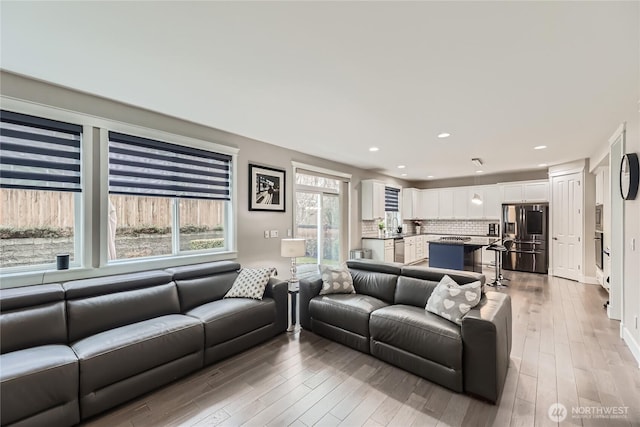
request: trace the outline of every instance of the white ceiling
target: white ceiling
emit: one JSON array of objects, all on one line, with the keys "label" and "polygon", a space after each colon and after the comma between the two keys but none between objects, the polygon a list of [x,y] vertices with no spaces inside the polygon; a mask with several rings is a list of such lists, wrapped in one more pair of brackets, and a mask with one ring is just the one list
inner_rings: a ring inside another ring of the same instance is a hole
[{"label": "white ceiling", "polygon": [[[469,161],[473,156],[483,158],[485,173],[533,169],[540,163],[554,164],[590,156],[599,151],[623,120],[637,132],[640,91],[640,17],[639,2],[196,2],[1,2],[1,68],[318,156],[399,177],[404,171],[410,180],[470,176],[478,169]],[[450,132],[451,138],[439,140],[437,133]],[[381,148],[376,154],[367,151],[372,145]],[[536,145],[548,145],[547,150],[532,150]]]}]

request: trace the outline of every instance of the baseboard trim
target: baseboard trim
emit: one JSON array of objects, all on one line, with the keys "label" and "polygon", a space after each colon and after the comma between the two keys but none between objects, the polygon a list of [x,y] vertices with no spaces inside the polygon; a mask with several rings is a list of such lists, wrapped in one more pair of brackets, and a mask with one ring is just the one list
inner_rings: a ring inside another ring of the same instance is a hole
[{"label": "baseboard trim", "polygon": [[595,284],[600,285],[600,283],[597,278],[598,277],[586,276],[580,276],[580,280],[579,281],[586,284]]},{"label": "baseboard trim", "polygon": [[632,354],[636,360],[638,364],[638,368],[640,369],[640,346],[631,333],[626,327],[622,327],[623,331],[623,339],[629,348]]}]

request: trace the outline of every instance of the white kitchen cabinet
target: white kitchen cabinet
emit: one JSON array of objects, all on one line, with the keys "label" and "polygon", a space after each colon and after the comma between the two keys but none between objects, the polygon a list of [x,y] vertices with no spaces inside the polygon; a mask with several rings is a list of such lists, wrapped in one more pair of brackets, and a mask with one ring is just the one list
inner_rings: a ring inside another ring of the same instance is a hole
[{"label": "white kitchen cabinet", "polygon": [[439,190],[435,189],[421,190],[421,212],[423,216],[423,219],[437,219],[439,216]]},{"label": "white kitchen cabinet", "polygon": [[425,258],[425,236],[423,235],[417,235],[419,236],[415,236],[415,258],[416,260],[420,260]]},{"label": "white kitchen cabinet", "polygon": [[[478,186],[476,187],[470,187],[467,191],[467,219],[480,219],[484,218],[484,206],[486,202],[484,194],[484,188]],[[481,204],[477,204],[472,201],[473,197],[477,194],[483,202]]]},{"label": "white kitchen cabinet", "polygon": [[453,202],[453,190],[449,189],[440,189],[438,191],[439,209],[438,218],[443,219],[452,219],[454,215]]},{"label": "white kitchen cabinet", "polygon": [[468,207],[470,203],[470,199],[468,196],[468,188],[459,188],[453,190],[453,219],[466,219],[468,216]]},{"label": "white kitchen cabinet", "polygon": [[422,209],[422,195],[420,190],[413,188],[406,188],[402,190],[402,218],[406,220],[413,219],[418,219],[423,218]]},{"label": "white kitchen cabinet", "polygon": [[549,183],[545,179],[540,181],[505,183],[501,184],[502,190],[502,203],[513,203],[536,202],[548,202],[549,198]]},{"label": "white kitchen cabinet", "polygon": [[607,198],[608,190],[608,185],[609,167],[605,168],[598,168],[596,176],[596,205],[604,205]]},{"label": "white kitchen cabinet", "polygon": [[385,214],[385,184],[381,182],[373,180],[363,180],[361,183],[361,200],[362,204],[361,209],[361,216],[362,220],[372,220],[384,218]]},{"label": "white kitchen cabinet", "polygon": [[385,240],[384,241],[384,257],[383,261],[386,262],[394,262],[395,260],[395,241],[392,239],[387,239]]},{"label": "white kitchen cabinet", "polygon": [[372,259],[376,261],[390,262],[394,262],[395,249],[394,244],[394,239],[362,239],[362,247],[366,249],[370,249],[372,254]]},{"label": "white kitchen cabinet", "polygon": [[499,187],[496,185],[488,185],[484,186],[483,193],[483,209],[484,213],[483,218],[486,219],[493,219],[500,220],[502,214],[501,210],[500,191]]},{"label": "white kitchen cabinet", "polygon": [[410,237],[405,237],[404,242],[404,247],[405,251],[404,258],[404,263],[406,264],[414,262],[416,259],[416,240],[417,236]]}]

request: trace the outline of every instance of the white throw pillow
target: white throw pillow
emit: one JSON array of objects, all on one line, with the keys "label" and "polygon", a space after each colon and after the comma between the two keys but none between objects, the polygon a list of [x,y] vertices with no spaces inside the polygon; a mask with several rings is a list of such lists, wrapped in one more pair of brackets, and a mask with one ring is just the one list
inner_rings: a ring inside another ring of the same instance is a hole
[{"label": "white throw pillow", "polygon": [[438,284],[427,301],[426,310],[455,323],[461,325],[462,321],[462,317],[478,304],[481,298],[481,291],[482,287],[480,281],[474,282],[460,286],[449,276],[445,275]]},{"label": "white throw pillow", "polygon": [[262,300],[264,295],[265,289],[270,277],[275,272],[275,268],[242,268],[239,274],[235,280],[231,288],[223,298],[248,298]]},{"label": "white throw pillow", "polygon": [[323,284],[319,294],[321,295],[332,294],[350,294],[355,293],[352,276],[346,267],[340,267],[325,265],[320,265],[319,268]]}]

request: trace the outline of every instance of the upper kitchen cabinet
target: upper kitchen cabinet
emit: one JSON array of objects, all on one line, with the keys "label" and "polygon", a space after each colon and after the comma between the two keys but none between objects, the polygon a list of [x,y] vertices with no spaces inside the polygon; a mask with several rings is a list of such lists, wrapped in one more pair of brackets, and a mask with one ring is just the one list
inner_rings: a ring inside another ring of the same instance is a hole
[{"label": "upper kitchen cabinet", "polygon": [[518,182],[502,184],[502,203],[543,202],[548,202],[549,198],[549,184],[547,180],[542,180],[540,181]]},{"label": "upper kitchen cabinet", "polygon": [[609,167],[602,167],[597,169],[596,176],[596,205],[605,205],[608,195],[608,186]]},{"label": "upper kitchen cabinet", "polygon": [[468,210],[471,199],[468,196],[468,188],[459,188],[453,190],[453,219],[466,219],[469,213]]},{"label": "upper kitchen cabinet", "polygon": [[[467,191],[468,215],[466,216],[470,219],[483,219],[485,214],[484,213],[484,207],[486,203],[485,197],[484,192],[485,194],[484,188],[480,187],[470,187]],[[483,203],[477,204],[471,200],[477,195]]]},{"label": "upper kitchen cabinet", "polygon": [[484,214],[483,219],[501,219],[502,212],[501,211],[500,188],[496,185],[488,185],[483,187],[483,210]]},{"label": "upper kitchen cabinet", "polygon": [[362,220],[372,220],[384,218],[385,214],[385,184],[381,182],[373,180],[363,180],[361,183],[361,200],[362,204],[361,211],[361,216]]},{"label": "upper kitchen cabinet", "polygon": [[421,190],[421,211],[424,219],[435,219],[439,218],[439,190],[434,189]]},{"label": "upper kitchen cabinet", "polygon": [[438,192],[438,208],[439,206],[438,218],[443,219],[450,219],[454,217],[453,200],[454,197],[452,189],[440,189]]},{"label": "upper kitchen cabinet", "polygon": [[418,219],[423,218],[422,205],[422,195],[420,190],[413,188],[406,188],[402,190],[402,218],[406,220],[413,219]]}]

